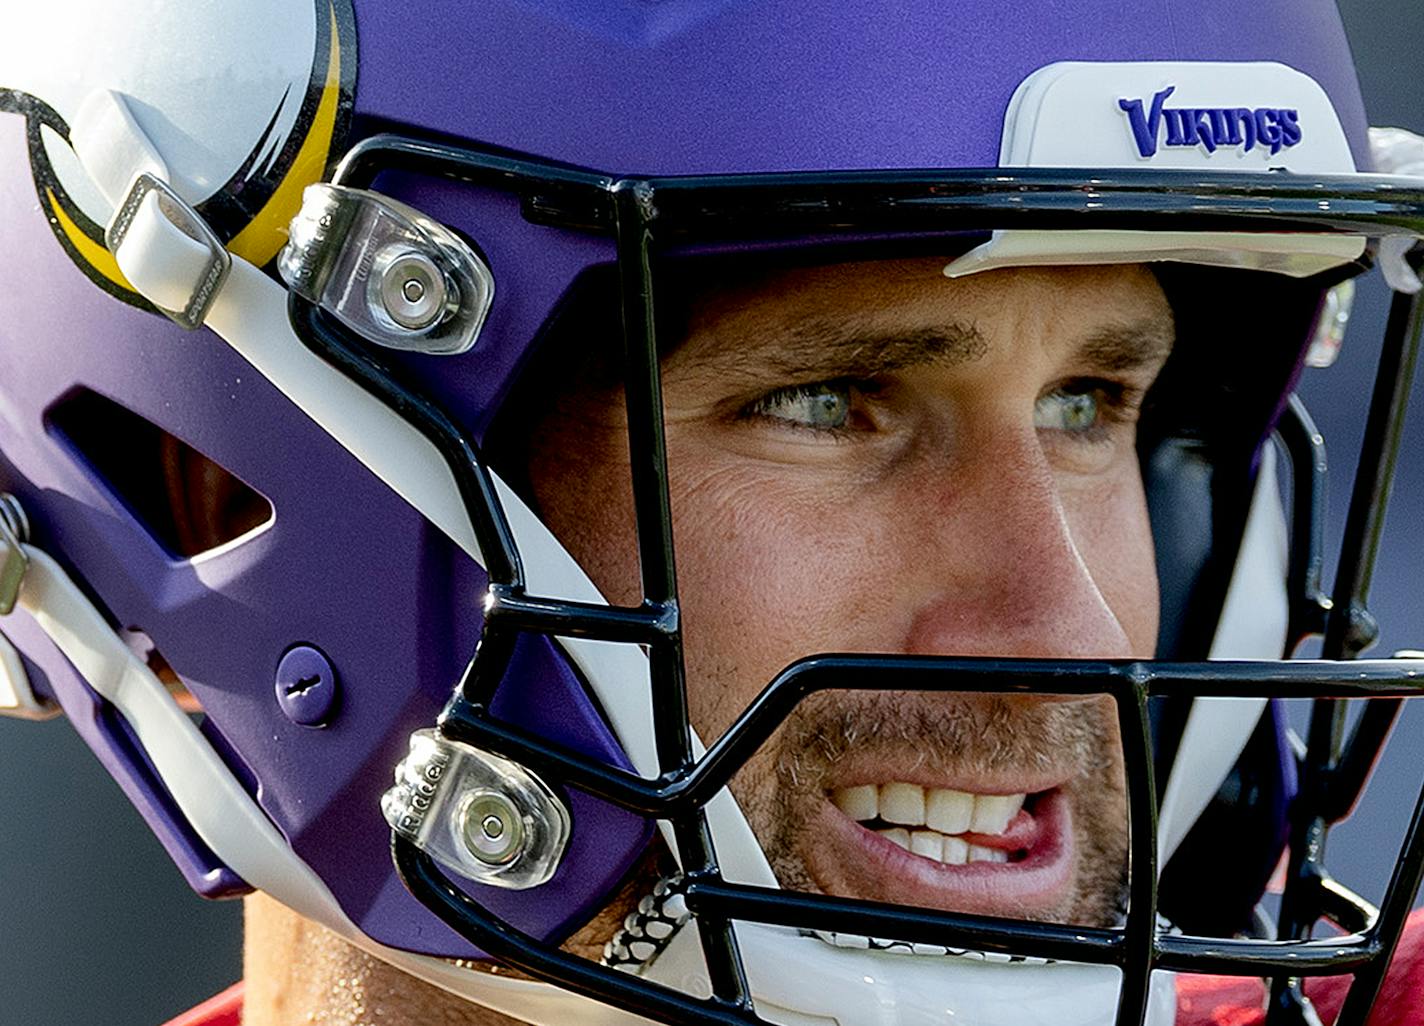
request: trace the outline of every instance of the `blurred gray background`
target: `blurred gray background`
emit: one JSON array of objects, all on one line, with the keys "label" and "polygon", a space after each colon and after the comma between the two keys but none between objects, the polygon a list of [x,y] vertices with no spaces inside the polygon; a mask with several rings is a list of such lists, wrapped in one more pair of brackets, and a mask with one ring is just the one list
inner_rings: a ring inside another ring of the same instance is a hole
[{"label": "blurred gray background", "polygon": [[[209,903],[193,895],[111,780],[64,721],[36,725],[0,720],[0,808],[7,814],[0,830],[0,1026],[54,1026],[102,1022],[106,1026],[156,1026],[240,977],[240,903]],[[1331,835],[1331,864],[1342,880],[1378,900],[1424,771],[1424,701],[1408,705],[1374,780],[1354,818]],[[1424,5],[1417,0],[1344,0],[1341,5],[1355,52],[1372,123],[1402,126],[1424,134]],[[1416,387],[1373,604],[1385,628],[1378,652],[1424,645],[1424,516],[1424,387]],[[1332,543],[1342,529],[1355,449],[1361,434],[1387,296],[1376,275],[1363,283],[1341,361],[1328,372],[1310,372],[1301,391],[1330,445],[1333,467],[1329,520]]]}]

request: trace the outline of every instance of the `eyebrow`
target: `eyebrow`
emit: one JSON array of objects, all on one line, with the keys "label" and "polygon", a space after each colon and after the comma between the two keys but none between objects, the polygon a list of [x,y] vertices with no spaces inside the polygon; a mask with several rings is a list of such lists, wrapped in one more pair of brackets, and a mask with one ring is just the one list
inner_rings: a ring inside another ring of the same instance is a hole
[{"label": "eyebrow", "polygon": [[1077,350],[1076,358],[1106,372],[1123,372],[1163,364],[1170,355],[1175,343],[1175,326],[1171,318],[1153,318],[1125,325],[1114,325],[1103,328],[1089,336]]},{"label": "eyebrow", "polygon": [[[989,351],[989,343],[973,323],[953,322],[915,329],[867,327],[850,322],[814,318],[768,327],[762,340],[739,346],[716,345],[707,353],[688,353],[688,370],[713,377],[762,383],[770,376],[789,381],[829,380],[839,378],[870,378],[912,366],[954,366],[982,358]],[[1175,327],[1170,317],[1154,317],[1131,323],[1106,325],[1089,335],[1074,349],[1071,358],[1104,373],[1118,373],[1161,365],[1171,353],[1175,340]]]},{"label": "eyebrow", "polygon": [[847,377],[871,377],[911,366],[931,364],[949,366],[981,358],[990,348],[975,325],[952,323],[913,329],[867,328],[848,322],[813,319],[769,327],[762,340],[742,346],[717,346],[705,354],[689,354],[689,362],[699,373],[760,381],[771,375],[788,380],[807,380]]}]

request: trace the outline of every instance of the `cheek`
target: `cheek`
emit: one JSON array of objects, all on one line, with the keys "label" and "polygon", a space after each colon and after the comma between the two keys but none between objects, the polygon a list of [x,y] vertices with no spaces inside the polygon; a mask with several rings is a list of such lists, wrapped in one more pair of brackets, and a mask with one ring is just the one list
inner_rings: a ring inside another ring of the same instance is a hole
[{"label": "cheek", "polygon": [[[784,471],[756,467],[705,446],[689,444],[673,430],[670,439],[669,481],[692,722],[706,742],[715,739],[785,665],[815,651],[884,649],[883,616],[873,603],[895,604],[891,596],[875,599],[857,594],[858,582],[886,580],[892,569],[880,564],[892,547],[883,537],[883,516],[868,515],[865,489],[829,488],[824,477],[787,479]],[[542,517],[611,602],[635,606],[641,596],[630,474],[622,429],[580,422],[577,432],[566,429],[537,449],[529,470]]]},{"label": "cheek", "polygon": [[1074,541],[1092,578],[1125,633],[1134,658],[1151,658],[1155,651],[1158,628],[1159,603],[1154,544],[1140,477],[1135,464],[1123,467],[1107,485],[1079,492],[1065,491],[1065,512]]},{"label": "cheek", "polygon": [[[704,448],[680,446],[673,435],[670,486],[693,723],[707,742],[718,736],[782,668],[798,658],[822,651],[891,651],[901,646],[914,605],[915,582],[930,554],[934,541],[909,530],[904,510],[925,508],[926,496],[910,486],[837,487],[822,476],[788,479],[784,468],[760,468]],[[631,605],[639,600],[638,565],[626,449],[582,436],[580,446],[553,450],[580,453],[578,460],[545,460],[535,478],[549,523],[610,600]],[[1075,547],[1137,657],[1151,657],[1155,646],[1158,604],[1153,547],[1136,464],[1083,488],[1060,481],[1060,495]]]},{"label": "cheek", "polygon": [[529,474],[540,516],[610,603],[636,606],[641,600],[634,508],[626,443],[621,426],[577,421],[544,431],[530,461]]},{"label": "cheek", "polygon": [[789,488],[785,481],[736,467],[703,463],[696,472],[672,474],[672,494],[684,634],[694,723],[710,743],[788,663],[815,652],[883,649],[870,625],[881,619],[857,583],[884,579],[876,570],[885,547],[877,543],[877,521],[847,499],[836,501],[814,488]]}]

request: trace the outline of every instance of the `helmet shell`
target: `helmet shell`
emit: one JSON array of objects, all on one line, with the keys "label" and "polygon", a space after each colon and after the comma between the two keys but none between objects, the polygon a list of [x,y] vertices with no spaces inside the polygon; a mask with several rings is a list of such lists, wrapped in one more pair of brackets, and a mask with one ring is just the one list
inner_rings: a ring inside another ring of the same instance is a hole
[{"label": "helmet shell", "polygon": [[[0,272],[10,284],[0,295],[0,482],[27,505],[38,542],[60,556],[120,627],[142,629],[205,707],[208,734],[298,854],[318,872],[362,931],[389,945],[453,956],[471,951],[407,895],[392,871],[378,801],[412,731],[436,719],[477,639],[484,574],[213,334],[191,334],[98,288],[81,238],[96,245],[97,217],[67,233],[49,198],[35,139],[60,147],[66,123],[49,101],[2,82],[0,146]],[[1086,0],[956,4],[925,0],[840,5],[724,0],[501,0],[439,12],[407,3],[283,0],[348,31],[311,37],[346,41],[338,62],[324,71],[343,113],[315,161],[290,161],[261,191],[291,197],[357,136],[383,129],[439,134],[614,173],[671,174],[995,166],[1004,111],[1021,80],[1056,60],[1282,61],[1314,77],[1331,95],[1360,166],[1367,167],[1363,111],[1339,17],[1329,0],[1201,0],[1187,5],[1138,0],[1108,7]],[[384,174],[375,186],[469,235],[486,255],[498,287],[479,345],[460,357],[394,359],[477,437],[484,432],[558,301],[582,272],[613,258],[611,241],[525,222],[513,197],[404,173]],[[61,424],[66,403],[87,392],[103,396],[217,462],[272,503],[275,519],[240,544],[188,559],[169,551]],[[599,905],[641,851],[649,829],[640,819],[576,794],[568,871],[533,893],[479,894],[531,933],[557,936]],[[542,642],[525,645],[501,692],[509,718],[620,766],[628,763],[557,650]],[[320,647],[340,675],[342,704],[327,726],[316,730],[289,720],[273,697],[273,674],[284,652],[298,643]],[[145,48],[139,33],[127,53],[172,97],[244,66],[214,20],[183,49]],[[189,198],[214,213],[230,246],[267,205],[242,202],[242,176],[189,169],[188,180],[211,192]],[[88,690],[53,648],[33,639],[25,651],[44,686],[80,706]],[[117,49],[95,30],[53,58],[82,77],[86,52]],[[117,727],[83,727],[106,760],[124,759]],[[224,111],[187,111],[179,135],[218,131]],[[131,23],[142,28],[166,16],[155,4],[134,3]],[[159,97],[140,103],[140,119],[164,120]],[[186,17],[216,16],[222,4],[190,4]],[[152,817],[169,815],[151,794]]]}]

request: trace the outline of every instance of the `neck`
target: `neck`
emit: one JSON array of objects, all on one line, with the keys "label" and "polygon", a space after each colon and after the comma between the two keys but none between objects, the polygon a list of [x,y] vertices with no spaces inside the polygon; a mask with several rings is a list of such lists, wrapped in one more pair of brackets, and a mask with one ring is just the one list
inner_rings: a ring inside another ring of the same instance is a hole
[{"label": "neck", "polygon": [[[519,1022],[423,982],[354,947],[328,929],[302,917],[260,893],[245,899],[244,993],[243,1026],[302,1026],[315,1022],[331,1026],[520,1026]],[[656,848],[625,882],[610,905],[564,944],[564,949],[596,961],[604,946],[642,896],[650,892],[659,875],[655,868],[659,855]],[[483,971],[510,972],[498,966]]]},{"label": "neck", "polygon": [[243,1026],[296,1026],[313,1022],[342,1026],[518,1026],[516,1021],[475,1005],[417,979],[357,949],[332,932],[259,894],[245,900],[244,993]]}]

